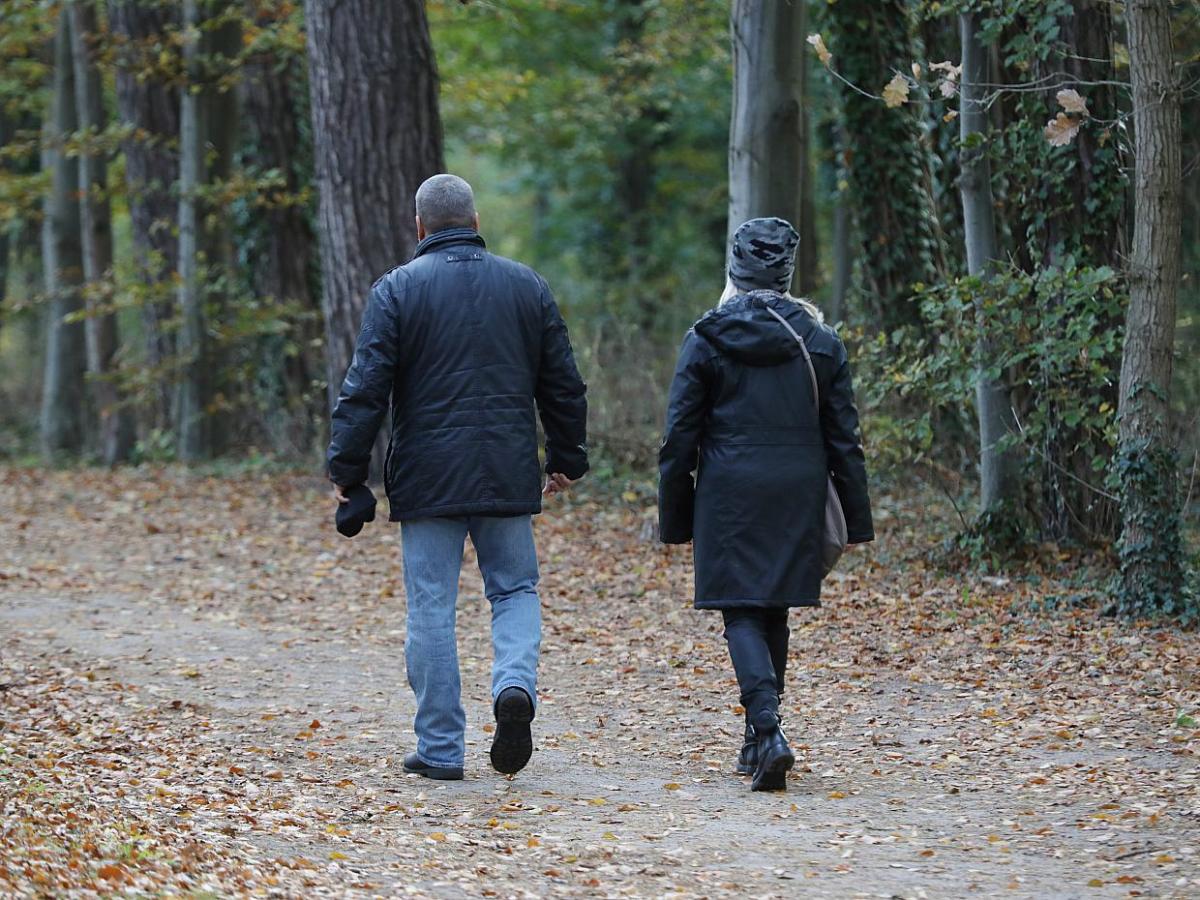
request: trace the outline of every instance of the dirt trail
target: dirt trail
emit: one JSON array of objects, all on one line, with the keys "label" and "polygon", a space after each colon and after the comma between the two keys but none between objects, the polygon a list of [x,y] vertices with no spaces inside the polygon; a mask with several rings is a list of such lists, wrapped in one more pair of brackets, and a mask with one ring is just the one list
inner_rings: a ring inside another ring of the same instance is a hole
[{"label": "dirt trail", "polygon": [[[132,728],[150,729],[163,754],[135,754],[99,740],[79,752],[122,763],[81,777],[125,815],[171,828],[182,821],[198,843],[268,874],[254,884],[275,895],[593,896],[934,897],[984,896],[1049,897],[1196,896],[1200,889],[1200,784],[1197,734],[1173,726],[1174,709],[1198,699],[1195,662],[1184,637],[1096,622],[1015,621],[999,597],[962,600],[960,586],[927,581],[919,598],[885,566],[863,557],[833,586],[826,610],[796,615],[786,725],[801,759],[784,795],[754,795],[732,769],[741,723],[716,621],[686,608],[686,557],[642,542],[640,513],[579,505],[540,520],[546,624],[535,754],[529,768],[510,781],[487,768],[490,649],[479,579],[468,559],[460,601],[460,651],[469,724],[467,779],[450,785],[403,775],[398,761],[412,746],[412,704],[403,669],[403,606],[396,532],[378,525],[363,542],[328,535],[317,488],[304,481],[227,484],[157,476],[150,486],[112,477],[83,488],[63,477],[39,486],[59,498],[49,515],[36,518],[11,486],[4,489],[0,509],[17,524],[0,557],[0,649],[9,672],[55,670]],[[0,779],[6,815],[19,806],[18,778]],[[284,512],[262,522],[256,499]],[[0,741],[19,754],[20,741],[0,730]]]}]

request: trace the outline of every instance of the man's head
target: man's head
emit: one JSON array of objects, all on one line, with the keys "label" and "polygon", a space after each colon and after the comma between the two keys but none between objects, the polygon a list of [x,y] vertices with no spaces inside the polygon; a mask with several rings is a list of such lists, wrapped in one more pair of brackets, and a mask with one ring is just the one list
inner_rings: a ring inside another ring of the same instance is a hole
[{"label": "man's head", "polygon": [[472,188],[465,180],[452,174],[442,173],[428,178],[418,189],[415,200],[418,241],[430,234],[452,228],[473,228],[478,230],[479,221],[475,206]]}]

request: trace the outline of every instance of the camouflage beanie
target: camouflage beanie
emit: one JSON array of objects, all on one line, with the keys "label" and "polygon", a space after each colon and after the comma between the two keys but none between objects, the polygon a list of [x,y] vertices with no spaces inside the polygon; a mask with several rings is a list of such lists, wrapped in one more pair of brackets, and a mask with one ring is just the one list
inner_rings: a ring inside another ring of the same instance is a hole
[{"label": "camouflage beanie", "polygon": [[782,218],[751,218],[739,226],[733,237],[729,261],[729,276],[736,287],[747,290],[766,289],[786,293],[791,285],[795,264],[795,255],[800,236],[793,226]]}]

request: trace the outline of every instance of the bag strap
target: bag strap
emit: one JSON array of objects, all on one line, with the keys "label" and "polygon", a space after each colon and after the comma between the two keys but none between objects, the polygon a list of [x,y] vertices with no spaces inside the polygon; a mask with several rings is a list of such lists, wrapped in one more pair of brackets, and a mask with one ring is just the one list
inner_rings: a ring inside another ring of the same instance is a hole
[{"label": "bag strap", "polygon": [[811,377],[814,394],[814,402],[819,420],[820,412],[820,397],[818,380],[807,346],[802,338],[785,318],[770,306],[765,306],[766,311],[779,321],[799,344],[804,359]]}]

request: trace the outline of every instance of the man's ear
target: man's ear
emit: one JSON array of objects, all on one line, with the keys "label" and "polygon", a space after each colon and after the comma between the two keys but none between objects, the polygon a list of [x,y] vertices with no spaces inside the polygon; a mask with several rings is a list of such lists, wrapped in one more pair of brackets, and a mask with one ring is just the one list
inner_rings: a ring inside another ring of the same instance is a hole
[{"label": "man's ear", "polygon": [[480,217],[477,211],[474,216],[474,228],[478,233],[480,230]]},{"label": "man's ear", "polygon": [[416,231],[418,241],[424,240],[426,233],[420,216],[419,215],[415,217]]}]

